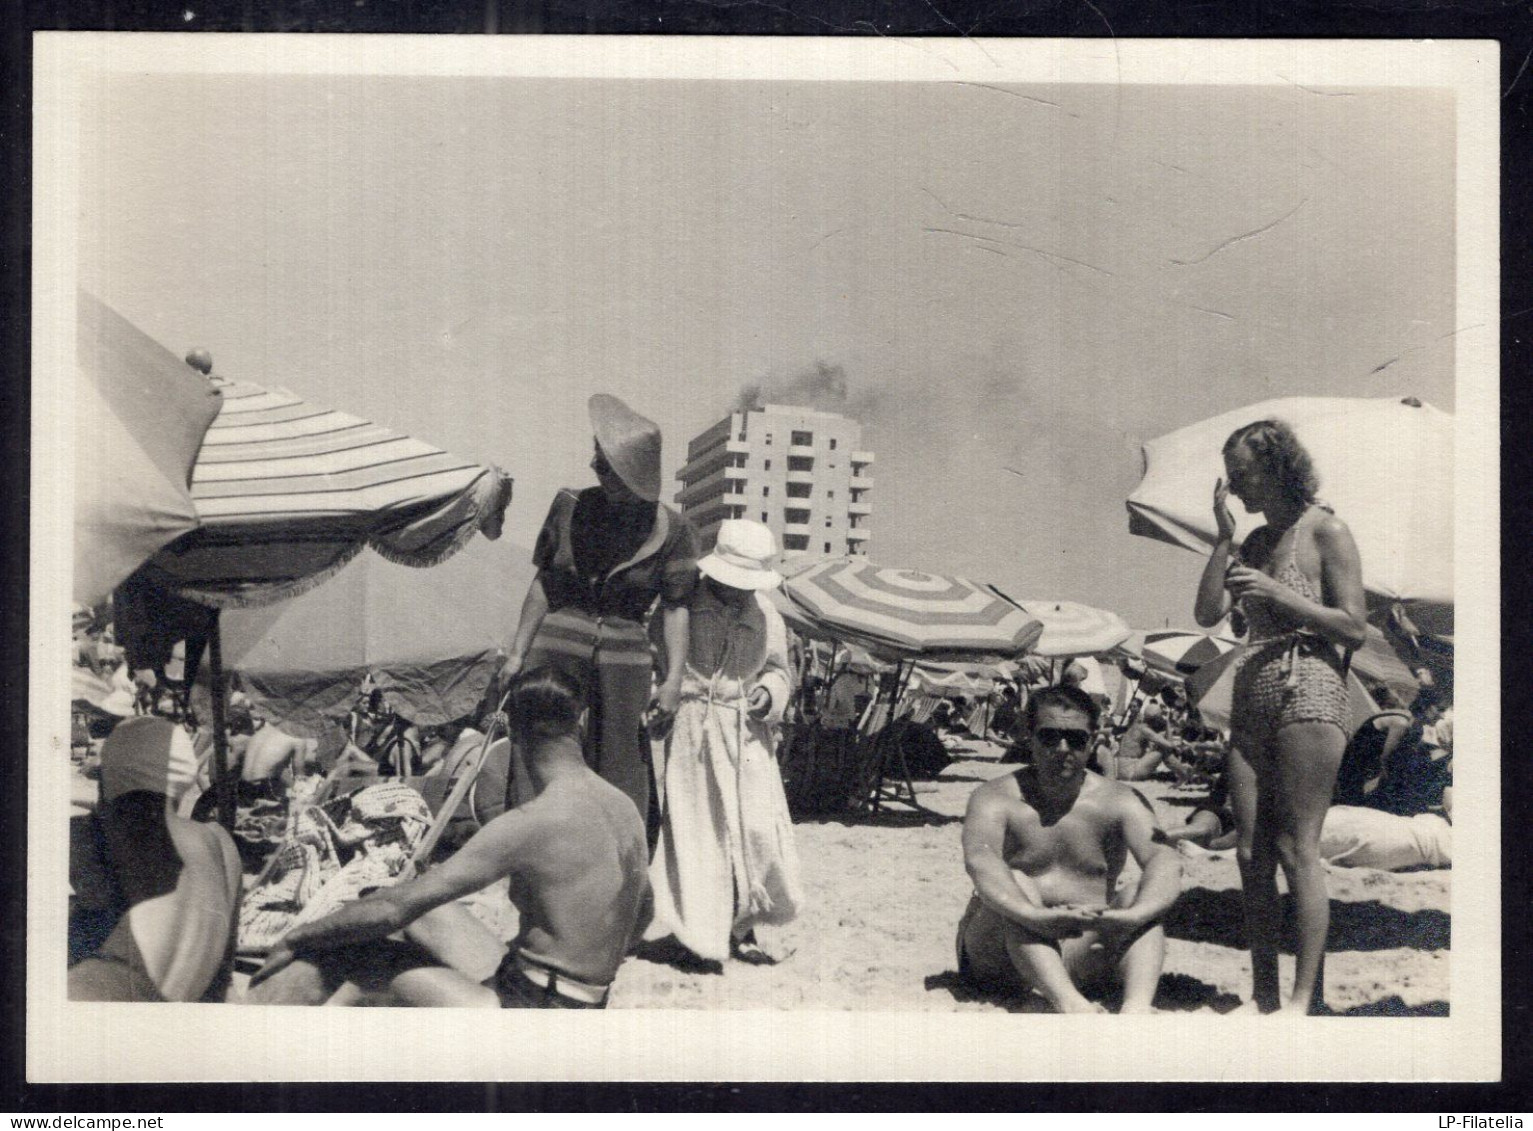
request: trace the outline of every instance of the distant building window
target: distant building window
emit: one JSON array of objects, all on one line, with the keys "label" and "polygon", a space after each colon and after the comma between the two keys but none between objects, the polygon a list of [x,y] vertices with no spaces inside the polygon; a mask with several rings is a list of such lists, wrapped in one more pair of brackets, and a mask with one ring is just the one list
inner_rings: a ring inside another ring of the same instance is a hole
[{"label": "distant building window", "polygon": [[807,524],[810,519],[810,512],[805,509],[789,509],[785,511],[785,521],[791,524],[800,525]]},{"label": "distant building window", "polygon": [[829,449],[833,451],[837,449],[837,439],[832,437],[829,441]]},{"label": "distant building window", "polygon": [[813,468],[813,457],[805,456],[790,456],[788,462],[788,471],[811,471]]},{"label": "distant building window", "polygon": [[771,460],[767,458],[764,462],[764,470],[771,470]]},{"label": "distant building window", "polygon": [[794,431],[791,435],[791,444],[795,446],[812,446],[813,442],[813,433],[804,431]]},{"label": "distant building window", "polygon": [[746,439],[746,432],[743,428],[738,434],[737,438],[740,442],[744,442]]},{"label": "distant building window", "polygon": [[768,522],[768,513],[765,511],[761,511],[761,522],[764,523]]},{"label": "distant building window", "polygon": [[784,539],[785,549],[792,551],[804,551],[808,549],[808,537],[805,535],[787,535]]},{"label": "distant building window", "polygon": [[824,542],[824,552],[828,555],[831,551],[831,542]]},{"label": "distant building window", "polygon": [[770,492],[770,485],[764,485],[762,491],[763,498],[769,496]]},{"label": "distant building window", "polygon": [[764,442],[765,446],[771,446],[772,442],[772,434],[768,433],[765,436]]},{"label": "distant building window", "polygon": [[833,523],[833,520],[831,516],[827,516],[825,520],[825,526],[828,528],[832,527]]},{"label": "distant building window", "polygon": [[808,483],[789,483],[787,486],[787,493],[789,497],[796,498],[810,498],[812,490],[812,485]]},{"label": "distant building window", "polygon": [[[835,496],[834,494],[834,490],[827,490],[827,498],[833,500]],[[834,467],[834,465],[831,466]]]}]

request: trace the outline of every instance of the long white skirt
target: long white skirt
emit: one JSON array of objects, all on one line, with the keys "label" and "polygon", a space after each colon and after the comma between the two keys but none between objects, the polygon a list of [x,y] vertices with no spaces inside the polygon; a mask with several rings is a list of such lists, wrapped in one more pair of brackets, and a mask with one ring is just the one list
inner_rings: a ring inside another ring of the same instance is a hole
[{"label": "long white skirt", "polygon": [[800,872],[789,811],[774,751],[775,732],[767,724],[744,717],[744,706],[684,697],[667,740],[662,788],[663,824],[650,875],[655,897],[655,918],[650,937],[673,936],[700,958],[722,962],[728,957],[731,936],[740,937],[758,925],[780,925],[793,919],[802,900]]}]

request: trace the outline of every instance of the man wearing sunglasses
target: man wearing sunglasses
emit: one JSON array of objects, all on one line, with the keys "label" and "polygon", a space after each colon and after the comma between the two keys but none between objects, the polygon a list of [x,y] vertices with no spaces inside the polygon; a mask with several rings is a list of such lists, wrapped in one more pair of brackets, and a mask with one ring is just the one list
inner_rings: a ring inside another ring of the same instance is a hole
[{"label": "man wearing sunglasses", "polygon": [[[1018,734],[1028,762],[976,789],[968,805],[963,834],[965,862],[976,891],[959,925],[957,944],[959,973],[978,989],[999,994],[1036,990],[1059,1012],[1108,1012],[1094,1000],[1121,985],[1123,1013],[1149,1012],[1164,961],[1165,940],[1161,922],[1180,892],[1181,866],[1177,854],[1165,840],[1147,801],[1130,787],[1086,770],[1098,721],[1098,705],[1077,686],[1051,686],[1035,692],[1027,703]],[[1118,887],[1129,854],[1142,870],[1137,882]]]}]

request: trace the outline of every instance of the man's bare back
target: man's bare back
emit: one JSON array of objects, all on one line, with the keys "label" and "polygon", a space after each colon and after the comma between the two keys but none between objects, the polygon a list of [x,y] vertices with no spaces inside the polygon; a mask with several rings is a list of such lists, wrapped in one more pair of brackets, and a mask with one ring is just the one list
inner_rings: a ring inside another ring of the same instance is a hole
[{"label": "man's bare back", "polygon": [[646,895],[648,855],[644,827],[630,798],[592,772],[588,777],[553,784],[529,803],[495,820],[515,814],[529,822],[522,851],[509,875],[509,896],[520,912],[520,929],[514,945],[524,954],[585,980],[605,984],[611,981],[629,945],[629,936]]}]

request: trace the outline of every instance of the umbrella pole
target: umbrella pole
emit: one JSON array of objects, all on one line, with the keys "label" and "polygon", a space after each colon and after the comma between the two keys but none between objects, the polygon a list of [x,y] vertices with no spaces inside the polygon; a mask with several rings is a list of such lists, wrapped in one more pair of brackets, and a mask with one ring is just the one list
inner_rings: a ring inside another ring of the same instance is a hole
[{"label": "umbrella pole", "polygon": [[221,651],[220,614],[215,614],[208,640],[208,654],[210,670],[213,723],[213,774],[218,806],[218,822],[232,832],[236,818],[236,804],[235,783],[229,772],[227,725],[226,716],[226,686],[223,673]]}]

